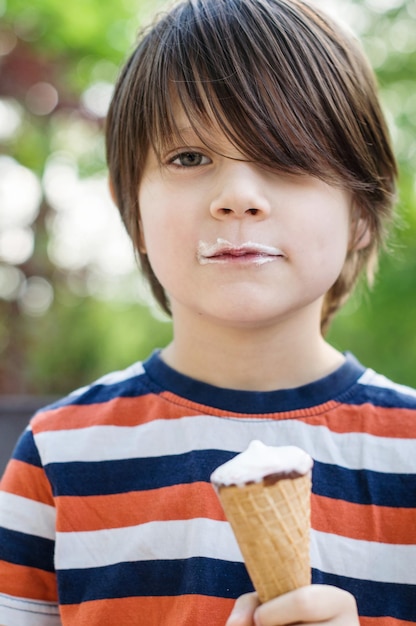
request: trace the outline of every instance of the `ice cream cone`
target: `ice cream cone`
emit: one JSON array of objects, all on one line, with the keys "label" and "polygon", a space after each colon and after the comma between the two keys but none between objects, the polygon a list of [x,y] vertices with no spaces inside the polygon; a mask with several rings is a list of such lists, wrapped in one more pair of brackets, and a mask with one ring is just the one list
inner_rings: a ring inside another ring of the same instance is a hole
[{"label": "ice cream cone", "polygon": [[239,484],[218,484],[214,483],[227,518],[234,532],[252,582],[262,603],[296,588],[310,584],[311,580],[310,557],[310,508],[311,474],[308,470],[305,474],[282,473],[267,475],[261,480]]}]

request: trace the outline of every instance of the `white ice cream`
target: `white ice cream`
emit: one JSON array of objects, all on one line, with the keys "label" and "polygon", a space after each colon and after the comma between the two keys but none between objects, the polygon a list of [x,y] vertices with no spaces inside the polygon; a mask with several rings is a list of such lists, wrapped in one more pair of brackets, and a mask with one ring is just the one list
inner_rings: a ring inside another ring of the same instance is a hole
[{"label": "white ice cream", "polygon": [[254,439],[247,449],[216,469],[211,476],[211,482],[216,485],[241,485],[251,482],[261,482],[264,477],[275,474],[296,472],[302,475],[307,474],[312,468],[313,460],[304,450],[295,446],[268,446],[259,441]]},{"label": "white ice cream", "polygon": [[238,245],[232,243],[227,240],[221,238],[217,238],[216,242],[210,243],[201,240],[198,245],[197,256],[197,260],[202,266],[211,263],[226,263],[230,262],[230,258],[245,260],[258,265],[271,262],[281,257],[285,257],[284,253],[278,248],[261,243],[248,241]]}]

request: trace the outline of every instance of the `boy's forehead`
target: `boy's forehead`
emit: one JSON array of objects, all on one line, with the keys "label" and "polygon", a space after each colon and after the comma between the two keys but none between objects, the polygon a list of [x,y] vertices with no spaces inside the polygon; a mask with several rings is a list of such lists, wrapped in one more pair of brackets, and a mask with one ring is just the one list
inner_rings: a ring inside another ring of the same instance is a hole
[{"label": "boy's forehead", "polygon": [[189,115],[180,104],[176,103],[173,108],[171,117],[173,124],[171,136],[164,138],[168,144],[183,141],[186,143],[194,141],[199,141],[206,145],[219,150],[225,143],[229,143],[223,131],[215,120],[213,114],[208,112],[203,116],[194,111]]},{"label": "boy's forehead", "polygon": [[[189,117],[181,105],[176,104],[173,109],[172,114],[172,119],[174,123],[174,127],[177,132],[181,135],[187,135],[185,134],[195,133],[195,122],[193,126]],[[198,129],[199,124],[196,125]]]}]

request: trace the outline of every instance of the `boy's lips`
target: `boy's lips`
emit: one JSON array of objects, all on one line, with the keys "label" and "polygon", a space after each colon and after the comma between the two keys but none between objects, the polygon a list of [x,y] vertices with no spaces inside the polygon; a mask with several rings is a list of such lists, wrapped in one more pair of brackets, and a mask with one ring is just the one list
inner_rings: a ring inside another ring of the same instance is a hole
[{"label": "boy's lips", "polygon": [[273,261],[280,257],[285,257],[284,253],[279,249],[275,247],[259,243],[249,241],[242,244],[236,245],[224,239],[218,238],[215,243],[208,243],[204,241],[200,241],[198,245],[197,258],[200,264],[219,263],[230,263],[234,262],[247,263],[252,263],[258,265]]}]

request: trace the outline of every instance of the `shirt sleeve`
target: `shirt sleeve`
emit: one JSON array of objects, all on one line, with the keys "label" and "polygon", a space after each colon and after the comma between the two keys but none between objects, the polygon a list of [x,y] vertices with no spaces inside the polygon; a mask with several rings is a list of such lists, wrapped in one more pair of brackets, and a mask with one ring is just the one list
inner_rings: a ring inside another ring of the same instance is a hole
[{"label": "shirt sleeve", "polygon": [[42,465],[31,430],[28,427],[19,440],[0,483],[0,624],[7,626],[60,626],[54,559],[56,515],[52,490]]}]

